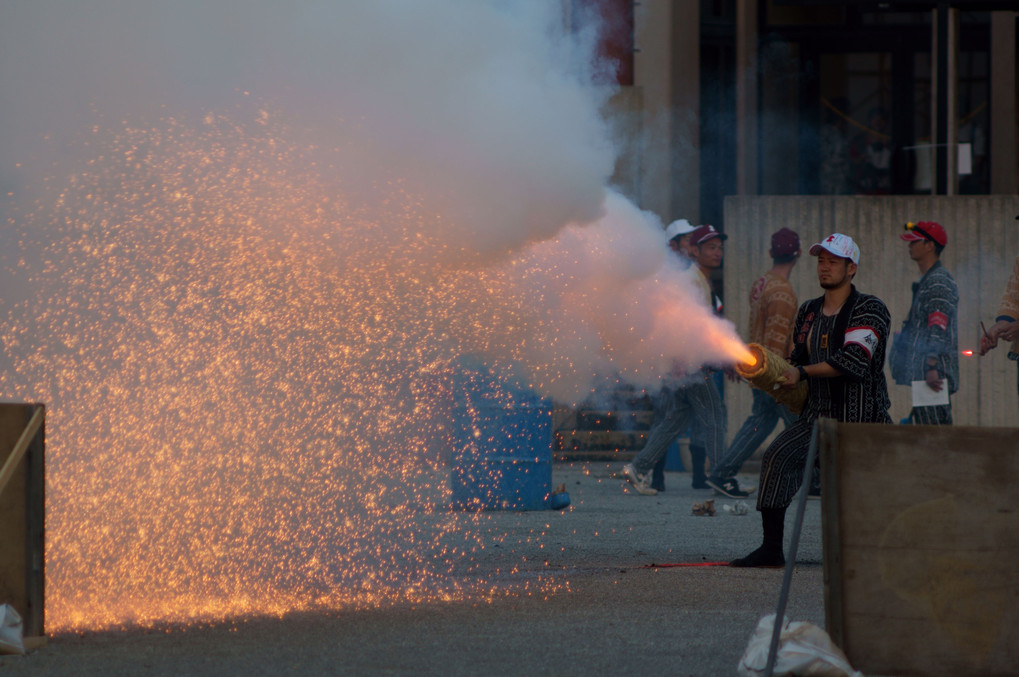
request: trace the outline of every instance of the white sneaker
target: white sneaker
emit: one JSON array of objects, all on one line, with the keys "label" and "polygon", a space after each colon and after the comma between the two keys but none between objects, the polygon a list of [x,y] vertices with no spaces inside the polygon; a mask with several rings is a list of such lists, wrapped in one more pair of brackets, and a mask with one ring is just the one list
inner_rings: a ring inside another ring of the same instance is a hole
[{"label": "white sneaker", "polygon": [[650,487],[650,478],[645,474],[641,474],[637,472],[633,464],[626,464],[623,468],[623,472],[627,480],[633,485],[637,492],[643,495],[653,496],[659,492],[655,489]]}]

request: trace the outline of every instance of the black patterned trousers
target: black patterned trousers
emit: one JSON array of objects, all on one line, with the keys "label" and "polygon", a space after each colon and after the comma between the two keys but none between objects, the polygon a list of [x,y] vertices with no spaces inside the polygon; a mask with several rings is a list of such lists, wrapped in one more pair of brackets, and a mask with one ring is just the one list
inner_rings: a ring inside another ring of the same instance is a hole
[{"label": "black patterned trousers", "polygon": [[768,508],[787,508],[802,485],[814,420],[800,417],[776,437],[763,456],[757,502],[757,509]]},{"label": "black patterned trousers", "polygon": [[917,407],[913,407],[911,412],[912,424],[917,425],[952,425],[953,421],[952,419],[951,404],[946,405],[941,405]]}]

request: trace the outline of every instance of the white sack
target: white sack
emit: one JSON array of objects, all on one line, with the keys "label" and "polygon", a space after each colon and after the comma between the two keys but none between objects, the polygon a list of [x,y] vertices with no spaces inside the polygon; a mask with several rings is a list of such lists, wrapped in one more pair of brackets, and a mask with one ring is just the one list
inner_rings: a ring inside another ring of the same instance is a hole
[{"label": "white sack", "polygon": [[2,604],[0,608],[0,654],[14,654],[25,655],[23,640],[23,634],[22,619],[15,609],[10,604]]},{"label": "white sack", "polygon": [[[806,622],[791,622],[787,620],[780,634],[774,671],[774,676],[807,677],[864,677],[863,673],[853,670],[843,652],[833,644],[826,632],[814,625]],[[738,667],[739,674],[743,677],[759,677],[765,674],[775,619],[775,613],[762,618],[757,625]]]}]

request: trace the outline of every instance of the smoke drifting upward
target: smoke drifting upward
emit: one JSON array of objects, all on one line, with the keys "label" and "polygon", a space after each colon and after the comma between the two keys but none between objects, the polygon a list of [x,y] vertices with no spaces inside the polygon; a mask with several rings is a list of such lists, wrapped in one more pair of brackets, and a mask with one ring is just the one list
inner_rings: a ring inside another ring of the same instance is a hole
[{"label": "smoke drifting upward", "polygon": [[0,31],[1,178],[11,195],[4,226],[3,396],[48,403],[48,624],[52,629],[492,593],[486,581],[463,582],[478,546],[470,517],[442,511],[450,365],[465,354],[520,368],[537,391],[574,403],[616,378],[652,388],[680,353],[687,366],[727,359],[718,346],[734,341],[734,330],[698,304],[667,256],[660,221],[605,188],[615,157],[598,110],[605,92],[586,86],[590,51],[546,2],[299,2],[283,8],[237,1],[211,3],[92,2],[87,8],[40,2],[5,9]]},{"label": "smoke drifting upward", "polygon": [[343,148],[351,159],[332,170],[363,183],[397,177],[447,217],[443,227],[449,245],[482,253],[500,253],[555,234],[564,223],[595,218],[614,157],[597,110],[601,95],[583,83],[592,67],[572,37],[565,35],[554,2],[382,1],[367,3],[256,3],[241,1],[158,3],[101,0],[84,8],[44,2],[5,9],[2,110],[14,149],[2,148],[4,157],[18,157],[20,139],[73,131],[92,102],[114,122],[221,109],[232,104],[234,92],[247,92],[310,131],[309,144]]}]

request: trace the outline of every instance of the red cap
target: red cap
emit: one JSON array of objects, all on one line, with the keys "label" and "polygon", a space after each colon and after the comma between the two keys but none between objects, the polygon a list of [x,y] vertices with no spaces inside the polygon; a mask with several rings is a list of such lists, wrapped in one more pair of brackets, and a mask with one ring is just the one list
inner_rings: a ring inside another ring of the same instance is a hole
[{"label": "red cap", "polygon": [[914,223],[912,222],[905,224],[906,232],[899,236],[903,241],[921,241],[927,239],[931,240],[942,246],[947,246],[947,233],[939,223],[931,221],[923,221]]},{"label": "red cap", "polygon": [[690,239],[690,245],[699,245],[713,238],[719,238],[723,240],[727,239],[727,235],[720,233],[711,225],[699,225],[691,234]]},{"label": "red cap", "polygon": [[784,227],[772,234],[771,241],[771,256],[776,257],[788,256],[795,253],[800,250],[801,246],[799,237],[797,233],[788,228]]}]

